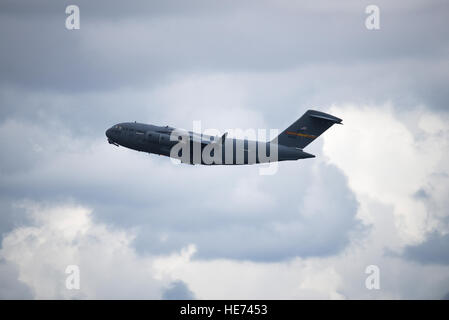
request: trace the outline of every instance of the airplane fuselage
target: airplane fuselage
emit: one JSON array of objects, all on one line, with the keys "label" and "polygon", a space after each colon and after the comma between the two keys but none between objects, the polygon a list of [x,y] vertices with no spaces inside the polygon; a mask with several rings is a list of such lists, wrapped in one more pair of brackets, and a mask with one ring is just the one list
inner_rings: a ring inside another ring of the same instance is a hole
[{"label": "airplane fuselage", "polygon": [[329,114],[309,109],[305,114],[282,132],[274,139],[270,141],[257,141],[245,139],[227,138],[227,132],[222,137],[206,135],[167,126],[158,126],[133,122],[120,123],[113,126],[106,131],[107,140],[113,145],[126,147],[134,150],[166,156],[178,159],[185,163],[195,164],[218,165],[216,164],[229,165],[251,164],[311,158],[316,156],[303,151],[304,148],[334,124],[341,124],[342,120]]},{"label": "airplane fuselage", "polygon": [[[211,141],[214,142],[217,138],[216,136],[202,135],[188,131],[190,139],[189,144],[190,155],[188,163],[195,164],[215,164],[234,165],[264,163],[275,161],[295,160],[315,157],[315,156],[305,152],[298,148],[287,147],[282,145],[270,146],[273,142],[264,142],[245,139],[228,138],[217,146],[221,151],[221,161],[209,163],[205,162],[203,158],[204,149]],[[138,151],[171,157],[172,148],[180,142],[171,138],[172,132],[177,129],[167,126],[158,126],[133,122],[128,122],[115,125],[106,131],[109,143]],[[195,150],[200,156],[195,159]],[[274,149],[277,155],[271,155]],[[262,152],[266,157],[260,156]]]}]

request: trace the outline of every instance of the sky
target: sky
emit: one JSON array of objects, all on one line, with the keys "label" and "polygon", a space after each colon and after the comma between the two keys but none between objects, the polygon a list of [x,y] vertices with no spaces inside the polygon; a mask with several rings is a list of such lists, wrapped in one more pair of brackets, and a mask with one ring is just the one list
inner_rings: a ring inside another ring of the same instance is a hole
[{"label": "sky", "polygon": [[[353,0],[337,1],[224,1],[89,1],[1,0],[0,11],[0,299],[441,299],[449,297],[449,3],[443,0],[419,1]],[[342,118],[344,126],[333,126],[304,150],[317,158],[281,163],[274,175],[260,175],[260,166],[206,166],[174,165],[169,159],[107,144],[105,130],[116,123],[132,121],[191,129],[193,121],[201,121],[202,129],[285,129],[308,109],[316,109]],[[77,5],[80,11],[80,29],[66,29],[66,6]],[[369,4],[379,7],[379,30],[369,30],[365,23],[370,14],[364,11]],[[68,288],[66,267],[76,265],[79,269],[79,288]],[[377,271],[377,287],[367,286],[372,265]]]}]

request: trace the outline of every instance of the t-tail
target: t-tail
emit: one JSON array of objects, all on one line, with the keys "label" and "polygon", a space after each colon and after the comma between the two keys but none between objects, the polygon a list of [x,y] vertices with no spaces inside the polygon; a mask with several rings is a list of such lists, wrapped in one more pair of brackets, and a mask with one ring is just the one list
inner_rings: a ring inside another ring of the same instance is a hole
[{"label": "t-tail", "polygon": [[305,114],[286,129],[277,137],[277,143],[284,146],[302,149],[312,142],[334,124],[342,124],[342,119],[336,117],[325,113],[313,110],[307,110]]}]

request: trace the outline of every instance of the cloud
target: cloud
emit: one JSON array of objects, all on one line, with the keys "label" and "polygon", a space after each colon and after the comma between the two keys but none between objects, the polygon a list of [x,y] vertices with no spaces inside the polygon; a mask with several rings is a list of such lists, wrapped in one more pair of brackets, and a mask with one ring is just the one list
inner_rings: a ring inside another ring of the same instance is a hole
[{"label": "cloud", "polygon": [[[137,233],[125,229],[110,226],[95,221],[90,210],[75,204],[53,205],[42,203],[24,202],[20,205],[29,212],[33,224],[16,228],[4,237],[0,254],[4,262],[16,269],[16,273],[11,275],[10,284],[20,280],[22,288],[12,285],[18,291],[16,298],[30,297],[29,291],[36,298],[148,298],[249,299],[284,299],[401,298],[437,298],[443,296],[449,284],[449,269],[440,266],[412,264],[398,256],[394,257],[385,255],[383,249],[390,240],[384,236],[392,232],[385,227],[395,227],[389,222],[395,220],[391,207],[363,201],[371,213],[376,214],[373,231],[361,239],[354,239],[340,254],[324,257],[294,258],[287,261],[271,262],[242,261],[231,259],[202,259],[198,247],[192,244],[170,254],[152,255],[138,253],[132,245]],[[381,271],[381,291],[371,291],[364,287],[366,265],[377,264]],[[65,289],[65,267],[70,264],[79,265],[81,273],[81,287],[78,292]],[[2,276],[8,273],[2,268]],[[418,278],[421,285],[415,286]]]},{"label": "cloud", "polygon": [[347,92],[362,99],[392,99],[407,104],[417,100],[442,110],[448,97],[444,85],[447,81],[448,65],[446,57],[447,43],[444,31],[447,18],[447,2],[433,0],[427,7],[417,2],[407,2],[407,9],[387,1],[377,1],[382,13],[381,28],[378,32],[370,32],[364,28],[365,8],[370,2],[350,1],[330,7],[328,1],[315,1],[311,3],[265,2],[243,1],[236,5],[229,2],[212,3],[199,1],[188,5],[175,1],[159,4],[140,1],[128,6],[101,1],[79,1],[82,24],[81,30],[71,32],[64,28],[65,17],[64,4],[44,1],[32,5],[19,1],[7,1],[2,5],[1,36],[5,46],[1,53],[3,84],[38,91],[81,93],[86,92],[114,91],[126,88],[140,88],[144,91],[164,84],[177,75],[220,73],[250,73],[257,77],[263,73],[289,72],[296,69],[301,73],[291,83],[305,82],[304,94],[294,102],[306,102],[308,94],[316,92],[334,97],[336,92],[342,98],[347,97]]},{"label": "cloud", "polygon": [[[32,290],[34,298],[43,299],[55,298],[62,299],[73,298],[94,299],[103,298],[110,299],[122,297],[131,298],[160,298],[166,281],[155,278],[151,259],[139,257],[131,246],[133,235],[119,230],[115,230],[103,224],[97,224],[92,221],[91,212],[85,208],[71,205],[51,206],[24,203],[25,208],[30,211],[34,225],[16,228],[5,236],[2,242],[1,257],[10,264],[17,266],[18,279],[25,284]],[[80,269],[80,290],[68,290],[65,285],[67,276],[65,272],[67,265],[77,265]]]},{"label": "cloud", "polygon": [[307,298],[340,299],[344,296],[339,294],[337,288],[341,282],[340,277],[331,266],[323,268],[314,268],[312,263],[298,259],[290,262],[277,263],[251,262],[245,262],[221,259],[208,260],[192,259],[191,255],[174,254],[170,257],[159,257],[155,262],[155,268],[162,274],[169,274],[173,277],[181,279],[187,283],[198,299],[302,299]]},{"label": "cloud", "polygon": [[189,289],[184,282],[178,280],[171,283],[169,288],[167,288],[165,292],[163,294],[162,299],[171,300],[190,300],[194,299],[194,295]]},{"label": "cloud", "polygon": [[[357,216],[367,225],[371,225],[367,248],[375,258],[389,265],[387,272],[410,270],[416,267],[398,259],[401,257],[422,263],[429,269],[436,268],[440,271],[427,271],[420,277],[421,281],[425,278],[431,281],[447,272],[447,268],[437,268],[436,264],[447,264],[447,232],[448,228],[447,193],[449,186],[447,161],[449,153],[447,140],[449,128],[446,124],[447,114],[438,116],[424,108],[398,113],[390,106],[359,106],[351,105],[339,106],[335,105],[330,110],[344,119],[345,129],[337,131],[332,135],[325,135],[323,150],[329,161],[341,169],[347,178],[349,187],[353,190],[360,205]],[[442,281],[447,285],[445,274]]]},{"label": "cloud", "polygon": [[442,235],[435,231],[428,235],[426,240],[422,243],[418,245],[414,246],[407,246],[404,251],[404,257],[413,260],[418,261],[424,264],[440,264],[449,265],[449,234]]},{"label": "cloud", "polygon": [[0,299],[4,300],[7,299],[32,299],[33,294],[29,287],[24,283],[18,280],[18,269],[16,265],[12,263],[6,262],[2,259],[0,262]]},{"label": "cloud", "polygon": [[[400,244],[417,244],[423,241],[427,233],[436,227],[440,220],[439,215],[448,215],[444,212],[434,213],[428,211],[425,205],[414,196],[421,188],[432,182],[436,173],[441,172],[447,172],[446,160],[448,153],[446,136],[418,131],[416,134],[412,131],[398,119],[403,113],[395,113],[393,108],[387,105],[383,107],[359,107],[349,105],[332,107],[331,112],[338,114],[345,120],[346,128],[324,137],[324,153],[329,156],[329,161],[341,169],[348,178],[348,184],[364,207],[363,199],[371,199],[393,207],[395,218],[394,223],[397,229]],[[371,213],[366,212],[365,216],[360,216],[365,222],[370,223],[374,218]],[[446,189],[447,183],[437,188]],[[418,122],[421,117],[417,116]]]},{"label": "cloud", "polygon": [[[230,260],[210,260],[192,259],[198,249],[192,244],[179,251],[168,255],[153,256],[139,255],[132,247],[132,241],[135,235],[130,232],[93,222],[90,210],[76,205],[53,205],[25,202],[21,204],[29,212],[34,223],[30,226],[16,228],[4,237],[0,254],[3,260],[2,267],[2,275],[7,276],[5,265],[17,267],[9,282],[20,281],[22,286],[14,286],[17,296],[10,292],[8,297],[27,298],[32,291],[32,297],[42,299],[54,298],[69,299],[157,298],[172,299],[189,299],[195,296],[199,298],[235,297],[236,284],[241,288],[238,295],[242,297],[279,297],[279,292],[284,292],[284,297],[315,297],[342,298],[338,293],[331,293],[340,283],[339,277],[330,266],[318,271],[307,262],[271,263],[238,262]],[[80,290],[68,290],[65,286],[67,275],[65,271],[67,265],[78,265],[80,270]]]},{"label": "cloud", "polygon": [[[314,257],[305,259],[297,258],[281,262],[257,262],[222,259],[203,260],[191,255],[178,253],[156,259],[154,267],[162,274],[168,274],[175,278],[182,279],[195,294],[198,299],[357,299],[438,299],[446,293],[449,285],[449,268],[440,266],[414,264],[399,257],[392,257],[384,254],[383,250],[378,250],[372,243],[381,240],[378,234],[372,233],[369,237],[360,241],[355,241],[340,254],[328,257]],[[366,267],[373,264],[377,265],[380,270],[380,290],[368,290],[365,285],[366,277]],[[392,215],[387,210],[384,215]]]}]

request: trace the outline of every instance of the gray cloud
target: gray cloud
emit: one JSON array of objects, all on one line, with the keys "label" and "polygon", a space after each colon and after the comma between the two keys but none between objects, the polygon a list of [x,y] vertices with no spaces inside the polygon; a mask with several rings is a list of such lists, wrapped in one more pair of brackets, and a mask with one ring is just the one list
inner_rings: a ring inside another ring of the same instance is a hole
[{"label": "gray cloud", "polygon": [[32,299],[33,295],[32,290],[24,283],[18,280],[18,268],[13,264],[0,259],[0,299]]},{"label": "gray cloud", "polygon": [[[139,2],[133,7],[99,1],[81,1],[82,27],[79,31],[67,31],[64,27],[65,16],[63,3],[45,2],[41,5],[7,1],[2,11],[1,38],[5,45],[1,55],[2,82],[41,90],[69,92],[96,92],[132,86],[148,89],[167,82],[176,74],[223,72],[275,72],[299,69],[309,91],[319,89],[321,96],[329,91],[347,99],[347,91],[352,89],[352,97],[388,100],[392,99],[406,105],[426,102],[438,108],[444,108],[447,95],[444,86],[448,79],[447,42],[447,4],[443,1],[436,1],[425,7],[412,2],[406,11],[387,1],[378,2],[382,15],[382,29],[376,32],[369,32],[364,28],[365,4],[358,1],[349,1],[330,10],[321,2],[311,5],[268,2],[264,3],[249,1],[241,3],[238,9],[229,2],[195,2],[186,6],[175,1],[163,4]],[[303,73],[305,67],[322,65],[331,70],[332,74]],[[412,97],[404,97],[404,93],[412,93]]]},{"label": "gray cloud", "polygon": [[424,242],[418,245],[414,246],[407,246],[403,254],[405,258],[416,261],[426,264],[438,264],[449,265],[449,234],[442,235],[435,231],[430,234]]},{"label": "gray cloud", "polygon": [[167,300],[191,300],[195,299],[195,298],[194,294],[190,291],[188,287],[183,281],[178,280],[173,282],[172,282],[169,287],[164,291],[162,295],[162,299]]}]

